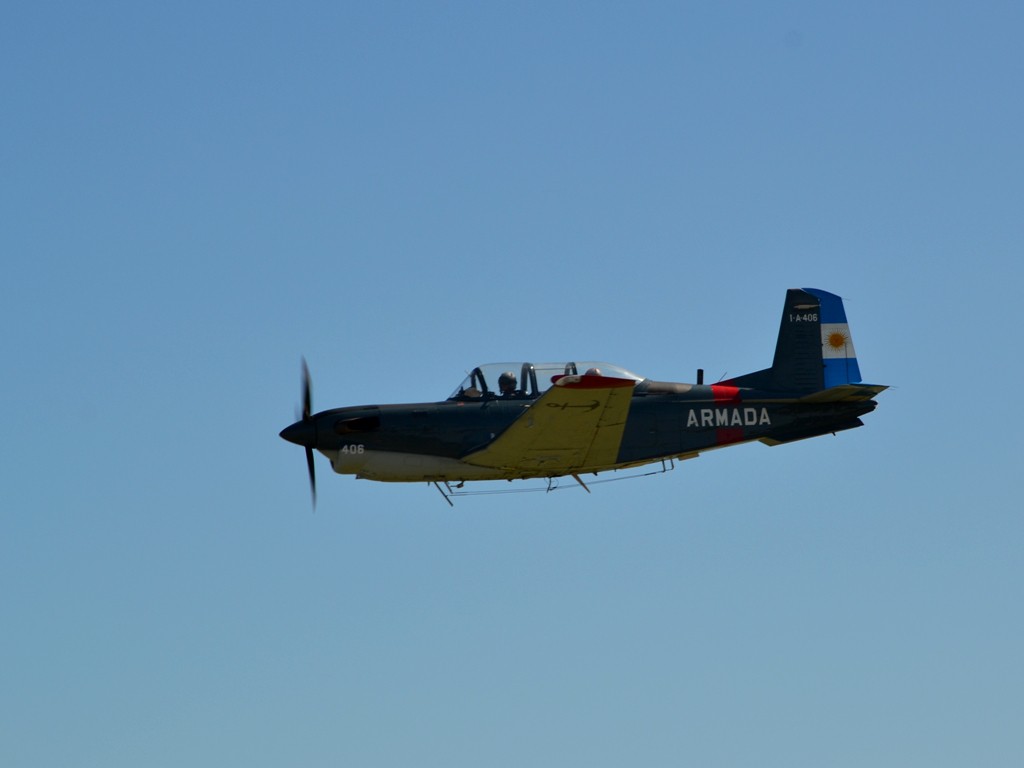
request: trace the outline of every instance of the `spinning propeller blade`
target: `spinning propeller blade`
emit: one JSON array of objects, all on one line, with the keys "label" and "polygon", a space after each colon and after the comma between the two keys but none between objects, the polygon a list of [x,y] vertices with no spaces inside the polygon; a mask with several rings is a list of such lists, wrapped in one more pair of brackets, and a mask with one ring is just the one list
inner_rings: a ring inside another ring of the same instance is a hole
[{"label": "spinning propeller blade", "polygon": [[314,461],[313,450],[307,447],[305,450],[310,484],[313,509],[315,510],[317,497],[316,490],[316,485]]},{"label": "spinning propeller blade", "polygon": [[[303,421],[309,421],[311,418],[312,407],[311,392],[311,378],[305,358],[302,359],[303,374],[303,411],[302,415]],[[311,446],[306,445],[305,449],[311,492],[312,502],[314,510],[316,506],[316,485],[315,470],[313,450]]]},{"label": "spinning propeller blade", "polygon": [[302,358],[303,387],[303,399],[302,420],[310,419],[311,411],[311,378],[305,358]]}]

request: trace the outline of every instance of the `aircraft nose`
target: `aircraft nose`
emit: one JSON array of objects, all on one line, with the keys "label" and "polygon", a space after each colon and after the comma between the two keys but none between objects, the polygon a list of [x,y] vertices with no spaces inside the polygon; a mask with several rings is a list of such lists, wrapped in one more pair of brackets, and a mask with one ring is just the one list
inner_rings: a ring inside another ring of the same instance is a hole
[{"label": "aircraft nose", "polygon": [[315,422],[311,419],[304,419],[293,424],[285,428],[279,433],[281,438],[292,443],[309,448],[315,448],[317,440],[317,432]]}]

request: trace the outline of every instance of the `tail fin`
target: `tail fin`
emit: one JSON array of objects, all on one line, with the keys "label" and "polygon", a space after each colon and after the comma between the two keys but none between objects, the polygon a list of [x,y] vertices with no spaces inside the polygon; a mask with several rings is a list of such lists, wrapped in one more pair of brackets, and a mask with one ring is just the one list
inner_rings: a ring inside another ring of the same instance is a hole
[{"label": "tail fin", "polygon": [[860,382],[861,376],[842,300],[840,297],[821,289],[788,289],[772,367],[736,378],[728,382],[732,386],[800,393],[810,393],[833,387]]}]

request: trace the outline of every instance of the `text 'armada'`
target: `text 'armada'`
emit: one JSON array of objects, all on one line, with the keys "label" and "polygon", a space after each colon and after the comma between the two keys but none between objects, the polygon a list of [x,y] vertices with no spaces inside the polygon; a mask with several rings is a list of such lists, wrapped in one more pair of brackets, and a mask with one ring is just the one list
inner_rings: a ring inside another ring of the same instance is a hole
[{"label": "text 'armada'", "polygon": [[725,427],[770,425],[771,421],[766,408],[744,407],[746,408],[731,407],[714,409],[710,408],[693,409],[688,412],[686,427]]}]

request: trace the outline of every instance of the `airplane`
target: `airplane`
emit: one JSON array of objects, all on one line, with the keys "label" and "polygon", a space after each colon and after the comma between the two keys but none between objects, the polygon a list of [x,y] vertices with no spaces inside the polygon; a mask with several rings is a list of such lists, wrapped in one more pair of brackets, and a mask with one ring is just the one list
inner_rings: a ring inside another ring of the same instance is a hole
[{"label": "airplane", "polygon": [[282,439],[304,447],[314,508],[317,500],[313,450],[328,457],[334,472],[382,482],[425,482],[435,486],[450,505],[467,481],[543,479],[553,491],[559,478],[569,477],[589,492],[584,476],[660,463],[663,471],[709,450],[755,441],[774,446],[863,426],[860,417],[876,409],[875,397],[888,386],[863,383],[842,299],[822,289],[788,289],[772,366],[707,386],[699,368],[696,383],[655,382],[613,364],[589,362],[493,364],[476,366],[445,401],[404,404],[364,405],[312,412],[310,374],[303,359],[302,418],[279,432]]}]

